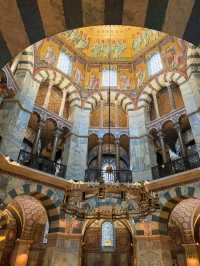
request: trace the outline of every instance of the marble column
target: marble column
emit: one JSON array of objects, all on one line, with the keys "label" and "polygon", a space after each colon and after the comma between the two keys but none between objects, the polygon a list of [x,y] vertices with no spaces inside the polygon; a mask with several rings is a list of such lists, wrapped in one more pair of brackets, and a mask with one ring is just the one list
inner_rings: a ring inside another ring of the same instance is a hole
[{"label": "marble column", "polygon": [[177,132],[178,136],[178,138],[180,145],[182,157],[185,157],[186,155],[186,149],[183,139],[181,131],[181,128],[179,124],[178,123],[174,125],[175,128]]},{"label": "marble column", "polygon": [[116,154],[116,170],[120,170],[120,148],[119,144],[120,144],[119,138],[116,138],[115,142]]},{"label": "marble column", "polygon": [[44,101],[43,106],[44,109],[48,109],[48,107],[50,99],[52,89],[53,85],[52,83],[49,83],[48,90],[47,88],[47,93]]},{"label": "marble column", "polygon": [[45,123],[42,119],[39,123],[37,133],[34,141],[32,153],[35,154],[39,153],[38,152],[38,146],[42,131],[43,128]]},{"label": "marble column", "polygon": [[35,100],[40,84],[33,80],[29,72],[23,71],[18,71],[15,76],[16,83],[18,84],[19,89],[16,95],[13,99],[5,99],[3,103],[2,108],[0,111],[0,135],[2,138],[0,145],[0,152],[11,157],[13,160],[17,160],[20,150],[26,131],[30,117],[31,113],[32,113]]},{"label": "marble column", "polygon": [[11,256],[11,260],[10,261],[12,266],[27,266],[28,262],[29,254],[31,245],[33,241],[31,240],[27,240],[18,239],[15,243],[15,247],[13,251]]},{"label": "marble column", "polygon": [[148,111],[144,108],[137,110],[128,112],[129,133],[130,139],[130,169],[132,170],[133,180],[134,181],[147,180],[152,179],[152,175],[151,168],[153,163],[151,160],[152,156],[151,158],[150,144],[148,138],[148,132],[146,127],[146,123],[148,119]]},{"label": "marble column", "polygon": [[65,266],[63,265],[69,266],[67,265],[74,266],[80,266],[81,244],[81,235],[69,235],[62,233],[50,233],[48,236],[48,244],[45,255],[44,260],[43,266]]},{"label": "marble column", "polygon": [[29,255],[28,266],[35,266],[42,265],[41,263],[43,262],[45,249],[46,249],[46,245],[42,243],[36,243],[38,244],[33,244],[30,249]]},{"label": "marble column", "polygon": [[58,144],[59,138],[61,134],[62,133],[60,129],[57,128],[55,131],[54,135],[53,144],[52,152],[51,156],[51,160],[54,161],[55,159],[56,154],[57,150],[57,146]]},{"label": "marble column", "polygon": [[200,84],[200,80],[199,75],[195,74],[192,74],[189,80],[181,85],[180,88],[182,95],[186,111],[191,127],[196,146],[196,148],[200,156],[200,90],[199,92]]},{"label": "marble column", "polygon": [[170,241],[167,237],[163,236],[147,237],[143,236],[145,237],[140,236],[142,237],[136,237],[136,256],[137,264],[135,264],[139,266],[142,265],[163,266],[173,266],[172,258],[171,254],[170,245]]},{"label": "marble column", "polygon": [[165,146],[163,132],[161,131],[159,131],[158,134],[160,141],[161,148],[162,152],[163,162],[166,163],[167,161],[166,147]]},{"label": "marble column", "polygon": [[118,105],[116,100],[115,103],[115,127],[119,127],[119,120],[118,109]]},{"label": "marble column", "polygon": [[157,96],[157,92],[153,91],[152,94],[153,98],[153,102],[156,113],[156,119],[160,118],[159,108],[158,105]]},{"label": "marble column", "polygon": [[100,103],[100,126],[99,124],[100,128],[103,128],[104,126],[104,112],[103,114],[104,108],[103,109],[104,105],[103,100],[101,100]]},{"label": "marble column", "polygon": [[67,88],[64,88],[63,90],[63,94],[60,108],[59,112],[59,116],[63,117],[64,111],[66,100],[67,92]]},{"label": "marble column", "polygon": [[65,144],[63,156],[63,164],[68,166],[67,167],[65,178],[67,179],[84,180],[85,175],[85,171],[87,167],[87,161],[88,139],[88,134],[90,115],[90,111],[75,106],[72,111],[71,113],[71,117],[70,118],[73,124],[72,129],[70,135],[67,139]]},{"label": "marble column", "polygon": [[101,170],[102,158],[102,148],[103,140],[104,139],[100,138],[98,140],[98,169]]},{"label": "marble column", "polygon": [[170,84],[169,86],[167,86],[168,93],[169,99],[171,110],[172,111],[176,109],[176,106],[174,98],[172,91],[172,88]]},{"label": "marble column", "polygon": [[187,266],[199,266],[200,264],[200,251],[199,244],[193,243],[189,244],[183,244],[184,250],[185,248],[185,252],[186,258]]}]

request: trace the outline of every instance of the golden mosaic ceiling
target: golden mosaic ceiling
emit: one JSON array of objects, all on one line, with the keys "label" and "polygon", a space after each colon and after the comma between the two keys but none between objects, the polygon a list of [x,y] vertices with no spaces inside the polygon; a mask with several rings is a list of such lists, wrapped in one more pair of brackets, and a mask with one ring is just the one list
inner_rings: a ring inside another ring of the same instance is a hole
[{"label": "golden mosaic ceiling", "polygon": [[165,37],[166,37],[166,34],[152,30],[137,27],[127,26],[96,26],[92,27],[87,27],[69,31],[64,32],[56,36],[66,47],[76,52],[85,59],[101,60],[105,60],[110,59],[120,61],[130,60],[145,50],[153,46],[159,41]]}]

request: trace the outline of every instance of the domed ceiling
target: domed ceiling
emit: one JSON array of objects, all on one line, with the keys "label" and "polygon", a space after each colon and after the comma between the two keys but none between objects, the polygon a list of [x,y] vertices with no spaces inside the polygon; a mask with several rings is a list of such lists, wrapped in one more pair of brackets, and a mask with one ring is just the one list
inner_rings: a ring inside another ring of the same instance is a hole
[{"label": "domed ceiling", "polygon": [[[137,98],[149,81],[162,73],[173,72],[179,72],[183,77],[186,73],[186,53],[188,44],[184,41],[160,32],[143,28],[128,26],[96,26],[76,29],[76,30],[67,31],[45,39],[39,42],[35,46],[35,70],[44,72],[51,68],[52,72],[56,69],[63,74],[80,90],[96,91],[106,89],[102,84],[102,71],[110,67],[117,72],[117,85],[111,89],[118,89],[131,94],[131,97]],[[151,75],[148,69],[148,60],[156,53],[160,54],[162,65],[162,69]],[[58,67],[59,57],[62,52],[70,57],[71,64],[70,71],[68,74]],[[42,73],[46,76],[50,75],[47,73]]]},{"label": "domed ceiling", "polygon": [[162,39],[167,36],[166,34],[152,30],[142,28],[125,26],[116,26],[98,26],[82,28],[75,30],[68,31],[57,35],[57,39],[59,39],[65,45],[70,49],[71,49],[86,60],[93,60],[98,61],[112,59],[110,60],[124,61],[131,60],[142,51],[151,47],[155,44]]}]

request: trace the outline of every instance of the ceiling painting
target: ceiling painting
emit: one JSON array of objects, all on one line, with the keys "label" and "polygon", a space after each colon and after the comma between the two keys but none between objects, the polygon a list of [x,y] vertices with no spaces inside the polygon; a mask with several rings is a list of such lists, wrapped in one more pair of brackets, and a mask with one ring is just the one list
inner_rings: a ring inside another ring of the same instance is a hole
[{"label": "ceiling painting", "polygon": [[41,64],[56,65],[58,61],[58,59],[60,52],[61,48],[59,45],[49,38],[50,39],[45,39],[45,40],[40,42],[37,49],[40,62],[39,63]]},{"label": "ceiling painting", "polygon": [[94,60],[98,62],[106,60],[111,60],[124,61],[131,60],[143,50],[151,47],[166,36],[166,34],[152,30],[148,30],[143,28],[128,26],[96,26],[94,27],[90,27],[82,28],[65,32],[57,35],[58,39],[62,40],[63,44],[64,44],[77,52],[79,56],[83,57],[86,60]]},{"label": "ceiling painting", "polygon": [[148,79],[147,68],[147,64],[146,66],[145,62],[141,62],[137,64],[136,63],[135,70],[135,77],[136,87],[137,93],[139,93],[147,81]]},{"label": "ceiling painting", "polygon": [[166,69],[171,70],[175,70],[184,71],[184,70],[186,66],[186,62],[185,57],[186,53],[186,49],[185,45],[182,40],[176,39],[175,38],[170,41],[172,42],[167,42],[167,43],[162,45],[161,48],[161,53],[164,63]]},{"label": "ceiling painting", "polygon": [[[68,77],[79,89],[83,89],[83,93],[93,93],[93,91],[104,90],[108,89],[102,86],[102,71],[105,69],[112,69],[117,71],[117,86],[110,88],[113,90],[120,90],[129,95],[135,101],[149,81],[153,79],[163,71],[179,71],[185,74],[186,70],[186,57],[187,43],[176,38],[170,37],[165,34],[151,30],[136,27],[126,26],[97,26],[95,27],[82,28],[62,33],[39,42],[35,45],[36,63],[37,67],[49,67],[56,68],[60,52],[64,52],[70,56],[72,64],[72,70]],[[148,61],[155,52],[160,53],[163,66],[162,71],[156,73],[155,75],[149,76],[148,71]],[[110,40],[112,45],[110,47]]]}]

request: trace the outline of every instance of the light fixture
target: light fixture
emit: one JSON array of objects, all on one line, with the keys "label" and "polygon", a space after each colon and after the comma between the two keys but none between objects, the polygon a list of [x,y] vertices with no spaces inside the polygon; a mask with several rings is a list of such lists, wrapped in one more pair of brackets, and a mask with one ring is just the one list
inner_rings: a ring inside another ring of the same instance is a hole
[{"label": "light fixture", "polygon": [[[81,220],[90,219],[111,219],[115,220],[120,219],[142,219],[148,215],[151,214],[159,208],[159,202],[157,194],[148,191],[146,188],[144,183],[137,183],[139,182],[131,184],[120,184],[116,183],[110,184],[99,183],[87,184],[80,184],[75,187],[68,188],[66,192],[65,197],[63,203],[61,207],[63,211],[67,214],[71,215]],[[117,199],[118,203],[112,199]]]}]

